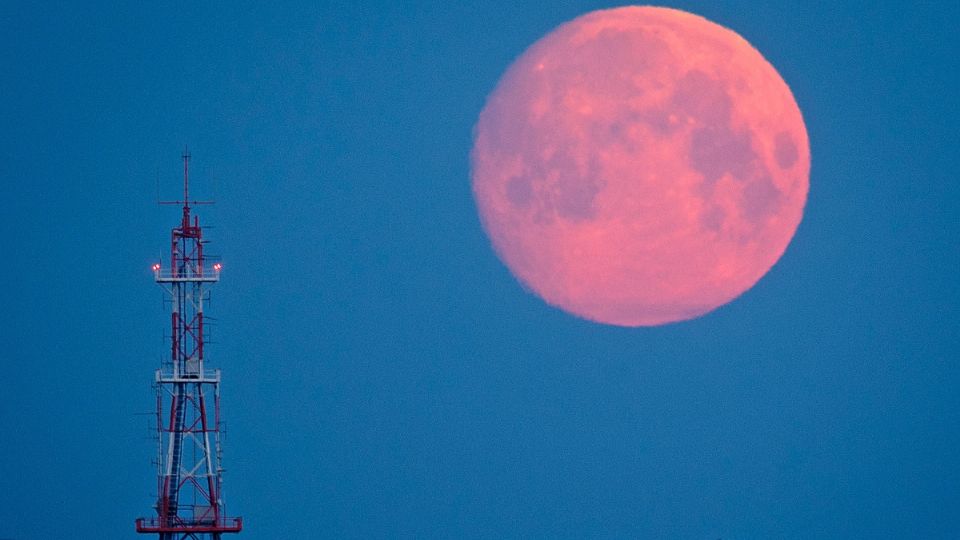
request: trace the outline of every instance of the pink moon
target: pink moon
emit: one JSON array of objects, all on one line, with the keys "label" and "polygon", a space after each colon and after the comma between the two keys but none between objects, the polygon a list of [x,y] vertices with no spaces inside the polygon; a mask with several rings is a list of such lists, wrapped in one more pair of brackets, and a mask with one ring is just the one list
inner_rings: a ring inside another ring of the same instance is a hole
[{"label": "pink moon", "polygon": [[801,221],[809,187],[810,158],[808,137],[801,112],[787,84],[765,58],[737,33],[691,13],[659,7],[627,7],[591,12],[562,25],[528,48],[505,72],[479,116],[471,157],[473,190],[481,220],[498,256],[525,287],[549,304],[583,319],[625,327],[654,326],[699,317],[737,298],[764,276],[783,254]]}]

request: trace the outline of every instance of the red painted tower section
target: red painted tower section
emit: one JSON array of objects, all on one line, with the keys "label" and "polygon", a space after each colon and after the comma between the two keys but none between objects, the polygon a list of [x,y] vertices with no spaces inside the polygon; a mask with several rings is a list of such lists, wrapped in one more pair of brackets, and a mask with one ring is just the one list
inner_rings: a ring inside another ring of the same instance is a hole
[{"label": "red painted tower section", "polygon": [[205,364],[204,303],[209,301],[208,286],[219,281],[221,269],[219,262],[211,265],[204,255],[204,241],[198,216],[191,216],[191,205],[210,203],[189,200],[189,152],[183,154],[184,169],[183,200],[164,203],[182,205],[182,220],[172,231],[170,260],[167,268],[157,263],[153,268],[156,282],[168,292],[171,301],[170,358],[162,362],[155,376],[156,399],[157,463],[157,487],[156,516],[136,519],[137,533],[158,534],[161,540],[219,539],[223,533],[239,533],[243,525],[241,517],[227,517],[222,495],[220,387],[221,372],[207,368]]}]

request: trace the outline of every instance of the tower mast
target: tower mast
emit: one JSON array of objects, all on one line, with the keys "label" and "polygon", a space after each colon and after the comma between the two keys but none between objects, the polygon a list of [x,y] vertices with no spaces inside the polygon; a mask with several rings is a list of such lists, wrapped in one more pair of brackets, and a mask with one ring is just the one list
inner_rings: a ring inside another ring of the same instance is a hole
[{"label": "tower mast", "polygon": [[242,517],[227,517],[222,495],[220,389],[221,374],[219,369],[208,369],[205,364],[204,302],[209,300],[208,286],[219,281],[222,265],[217,263],[208,268],[203,251],[204,243],[199,218],[191,215],[191,205],[212,204],[207,201],[190,201],[189,196],[189,151],[184,150],[183,201],[169,201],[160,203],[182,205],[182,219],[180,225],[172,230],[170,262],[166,269],[160,263],[153,266],[155,280],[168,293],[171,300],[170,358],[162,362],[155,375],[158,456],[156,516],[136,519],[137,533],[158,534],[160,540],[219,539],[223,533],[239,533],[242,527]]}]

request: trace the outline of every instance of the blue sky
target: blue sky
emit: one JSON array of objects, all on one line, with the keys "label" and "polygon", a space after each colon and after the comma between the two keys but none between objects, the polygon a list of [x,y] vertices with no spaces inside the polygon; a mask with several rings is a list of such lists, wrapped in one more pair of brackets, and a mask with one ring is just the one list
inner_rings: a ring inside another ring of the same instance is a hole
[{"label": "blue sky", "polygon": [[470,130],[501,73],[526,47],[562,22],[608,3],[308,3],[282,6],[3,5],[0,9],[0,173],[5,289],[0,324],[0,539],[59,538],[72,529],[83,537],[133,538],[133,518],[150,513],[154,480],[147,417],[167,317],[150,271],[177,220],[177,210],[154,205],[157,177],[166,195],[175,196],[183,146],[191,146],[196,194],[219,202],[199,212],[225,268],[208,313],[217,318],[209,359],[224,370],[226,501],[252,538],[331,537],[952,538],[960,525],[960,431],[958,191],[955,6],[930,8],[889,3],[754,3],[732,1],[671,4],[732,28],[754,44],[780,71],[804,112],[811,143],[811,188],[805,217],[783,259],[746,295],[701,319],[659,328],[629,329],[601,326],[566,315],[524,291],[492,251],[477,218],[469,183]]}]

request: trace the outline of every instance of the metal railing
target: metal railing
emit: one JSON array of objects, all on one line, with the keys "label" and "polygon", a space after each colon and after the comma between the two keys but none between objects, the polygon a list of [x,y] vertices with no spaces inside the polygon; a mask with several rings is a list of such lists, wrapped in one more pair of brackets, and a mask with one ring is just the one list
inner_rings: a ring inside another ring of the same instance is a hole
[{"label": "metal railing", "polygon": [[209,369],[205,367],[201,371],[197,362],[189,363],[180,369],[177,377],[174,376],[173,364],[169,361],[164,361],[160,369],[155,372],[155,378],[156,382],[189,382],[189,381],[209,383],[216,382],[220,382],[221,377],[221,373],[220,369]]},{"label": "metal railing", "polygon": [[138,533],[197,532],[215,532],[224,533],[239,532],[242,528],[242,517],[220,517],[219,519],[174,517],[163,519],[159,517],[136,518],[136,529]]},{"label": "metal railing", "polygon": [[162,269],[154,267],[155,280],[158,282],[214,282],[219,281],[220,271],[215,265],[212,269],[204,269],[200,272],[196,272],[191,270],[184,272],[174,272],[168,269]]}]

